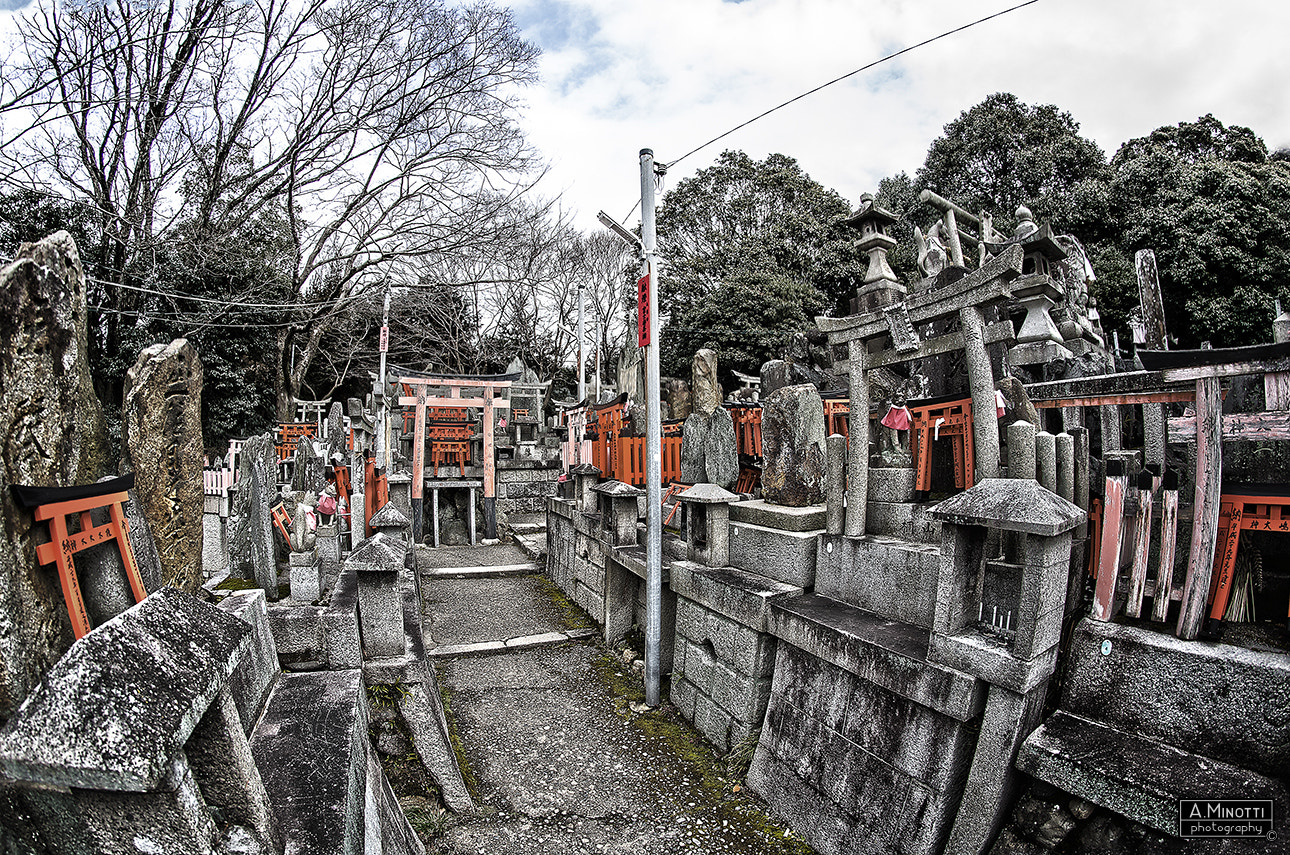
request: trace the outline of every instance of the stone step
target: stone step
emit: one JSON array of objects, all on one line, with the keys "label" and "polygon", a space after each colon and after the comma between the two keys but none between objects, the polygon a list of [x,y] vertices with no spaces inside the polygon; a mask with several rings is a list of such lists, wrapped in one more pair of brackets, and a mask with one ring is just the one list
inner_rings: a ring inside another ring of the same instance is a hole
[{"label": "stone step", "polygon": [[1283,804],[1288,794],[1282,783],[1248,770],[1129,733],[1059,710],[1025,740],[1017,756],[1016,767],[1063,790],[1170,835],[1179,834],[1179,799],[1236,796],[1245,799],[1266,799]]},{"label": "stone step", "polygon": [[546,524],[544,520],[543,521],[527,522],[514,522],[510,523],[511,531],[516,534],[529,535],[546,531]]},{"label": "stone step", "polygon": [[597,634],[596,629],[575,629],[564,631],[555,631],[494,641],[485,641],[438,646],[428,650],[428,656],[435,658],[446,658],[465,655],[474,655],[511,652],[519,650],[556,645],[592,637]]},{"label": "stone step", "polygon": [[529,575],[543,572],[544,566],[535,562],[515,564],[433,568],[425,571],[425,575],[430,578],[497,578],[515,576]]},{"label": "stone step", "polygon": [[267,791],[273,815],[288,852],[343,853],[370,851],[423,855],[423,850],[397,805],[370,748],[365,693],[361,670],[348,670],[282,673],[250,738],[251,751]]}]

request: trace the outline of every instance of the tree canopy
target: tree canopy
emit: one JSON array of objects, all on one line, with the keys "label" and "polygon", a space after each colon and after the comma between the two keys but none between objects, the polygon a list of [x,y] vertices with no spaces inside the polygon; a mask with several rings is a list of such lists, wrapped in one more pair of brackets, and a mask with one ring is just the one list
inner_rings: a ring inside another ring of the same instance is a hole
[{"label": "tree canopy", "polygon": [[1050,221],[1059,232],[1082,225],[1098,205],[1100,187],[1107,178],[1107,157],[1095,143],[1079,135],[1079,126],[1070,114],[1052,105],[1026,105],[1010,93],[995,93],[969,109],[945,126],[943,135],[933,141],[914,181],[920,189],[927,188],[973,212],[985,210],[995,213],[996,227],[1008,234],[1015,223],[1015,210],[1022,205],[1029,207],[1038,219]]},{"label": "tree canopy", "polygon": [[[299,3],[242,4],[188,0],[168,5],[109,0],[105,3],[44,5],[22,15],[0,64],[0,180],[73,200],[94,214],[95,235],[82,248],[99,281],[91,303],[102,316],[91,342],[91,356],[106,405],[119,399],[121,372],[113,360],[127,351],[137,320],[152,312],[161,257],[184,254],[175,244],[190,242],[201,255],[220,247],[237,254],[241,225],[264,216],[282,224],[289,287],[276,326],[272,384],[280,416],[286,416],[329,329],[366,290],[392,276],[405,276],[408,260],[486,244],[540,171],[517,125],[518,92],[535,80],[537,48],[521,39],[509,13],[484,3],[458,5],[439,0],[305,0]],[[230,302],[251,301],[252,292],[225,295]]]},{"label": "tree canopy", "polygon": [[[1169,329],[1183,347],[1195,347],[1207,340],[1218,347],[1267,341],[1274,312],[1274,298],[1290,298],[1290,163],[1270,159],[1265,145],[1248,127],[1226,126],[1209,114],[1195,121],[1158,129],[1147,136],[1127,141],[1112,158],[1109,194],[1116,231],[1110,245],[1130,260],[1138,249],[1152,249],[1156,254]],[[1136,304],[1136,282],[1127,276],[1104,276],[1103,291],[1131,294]]]},{"label": "tree canopy", "polygon": [[[660,311],[670,315],[669,334],[677,344],[667,346],[666,371],[686,372],[694,340],[714,340],[701,335],[714,313],[735,313],[722,326],[745,331],[749,342],[744,355],[736,358],[744,370],[754,370],[781,345],[789,332],[805,328],[812,314],[823,310],[844,311],[865,268],[848,229],[839,223],[851,213],[848,201],[811,179],[794,159],[777,153],[760,162],[739,151],[724,151],[714,165],[681,182],[664,196],[658,215],[658,245],[663,264],[660,292]],[[753,300],[749,306],[727,305],[733,299]],[[787,301],[799,307],[784,315]]]}]

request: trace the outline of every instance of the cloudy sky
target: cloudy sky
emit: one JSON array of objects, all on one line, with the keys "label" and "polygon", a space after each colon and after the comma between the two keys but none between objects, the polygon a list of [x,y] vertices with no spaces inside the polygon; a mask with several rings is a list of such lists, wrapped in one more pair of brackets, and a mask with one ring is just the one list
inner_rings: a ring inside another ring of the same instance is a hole
[{"label": "cloudy sky", "polygon": [[[724,147],[741,149],[759,159],[775,151],[795,157],[812,177],[854,203],[885,175],[915,171],[945,124],[993,92],[1010,91],[1029,104],[1057,104],[1110,156],[1127,139],[1211,112],[1224,123],[1250,126],[1272,149],[1290,145],[1290,50],[1290,4],[1280,0],[1040,0],[1033,4],[906,54],[804,99],[681,161],[667,176],[668,187],[712,163]],[[528,91],[527,130],[551,165],[546,193],[560,193],[579,226],[590,231],[599,208],[624,221],[639,195],[638,151],[649,146],[666,163],[778,103],[903,48],[1017,4],[1015,0],[510,0],[518,26],[543,49],[541,86]]]}]

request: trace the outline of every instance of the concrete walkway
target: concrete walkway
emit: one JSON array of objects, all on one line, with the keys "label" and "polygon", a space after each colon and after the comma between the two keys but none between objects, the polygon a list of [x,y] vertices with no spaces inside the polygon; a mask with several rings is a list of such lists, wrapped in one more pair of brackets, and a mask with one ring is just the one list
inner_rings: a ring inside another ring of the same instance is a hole
[{"label": "concrete walkway", "polygon": [[[673,855],[808,853],[735,779],[727,777],[727,766],[668,705],[652,711],[643,708],[640,681],[616,650],[605,647],[583,613],[541,575],[465,576],[443,570],[478,565],[480,550],[461,547],[417,551],[432,651],[469,785],[482,810],[475,816],[457,818],[439,839],[432,851],[457,855],[584,855],[590,853]],[[489,561],[499,565],[523,564],[527,558],[513,546],[489,546]],[[523,650],[506,642],[528,639]]]}]

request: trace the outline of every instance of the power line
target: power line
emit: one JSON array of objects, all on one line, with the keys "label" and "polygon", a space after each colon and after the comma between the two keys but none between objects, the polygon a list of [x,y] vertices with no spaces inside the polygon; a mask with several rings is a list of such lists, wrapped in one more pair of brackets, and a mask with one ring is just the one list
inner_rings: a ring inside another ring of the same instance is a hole
[{"label": "power line", "polygon": [[892,53],[827,82],[771,108],[713,138],[666,164],[669,169],[693,154],[780,109],[807,97],[825,88],[890,60],[937,41],[1038,2],[1040,0],[1026,0],[1024,2],[914,44]]}]

